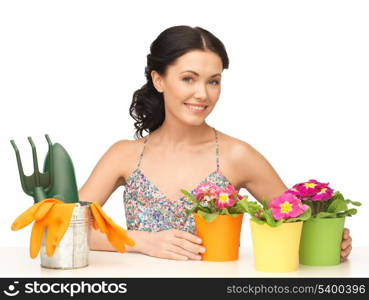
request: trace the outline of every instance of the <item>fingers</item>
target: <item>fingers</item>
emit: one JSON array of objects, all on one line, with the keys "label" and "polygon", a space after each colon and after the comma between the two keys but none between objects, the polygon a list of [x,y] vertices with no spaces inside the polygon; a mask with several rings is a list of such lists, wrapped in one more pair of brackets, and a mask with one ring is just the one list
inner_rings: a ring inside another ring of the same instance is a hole
[{"label": "fingers", "polygon": [[201,244],[202,240],[198,237],[185,231],[182,231],[173,229],[172,231],[174,232],[175,237],[176,237],[180,238],[185,239],[193,243],[200,244]]},{"label": "fingers", "polygon": [[349,229],[348,228],[344,228],[343,237],[342,235],[341,249],[344,250],[351,246],[352,244],[352,239],[349,233]]},{"label": "fingers", "polygon": [[341,262],[342,262],[346,261],[352,249],[352,248],[351,244],[350,246],[345,249],[346,250],[341,251],[341,259],[340,257]]},{"label": "fingers", "polygon": [[[36,218],[39,220],[44,217],[44,216],[49,210],[52,205],[59,202],[61,203],[61,201],[56,199],[50,198],[41,201],[35,204],[24,212],[19,216],[17,218],[13,223],[11,227],[13,231],[19,230],[28,225]],[[40,211],[38,210],[41,209]]]},{"label": "fingers", "polygon": [[349,235],[350,232],[348,228],[344,228],[342,237],[344,238],[342,239],[346,239],[350,236]]},{"label": "fingers", "polygon": [[173,243],[171,246],[170,251],[179,253],[180,255],[185,256],[191,259],[198,260],[202,259],[199,253],[204,253],[206,249],[203,246],[199,245],[201,243],[201,239],[198,237],[194,235],[184,231],[177,230],[173,230],[174,236]]},{"label": "fingers", "polygon": [[91,204],[91,211],[93,215],[94,219],[94,223],[93,224],[94,228],[99,227],[103,233],[106,233],[109,241],[116,250],[121,253],[125,252],[124,244],[128,244],[130,246],[134,246],[135,244],[133,240],[126,235],[126,230],[125,230],[113,222],[113,220],[106,215],[101,208],[99,204],[95,202]]},{"label": "fingers", "polygon": [[119,231],[123,234],[125,234],[125,231],[115,223],[114,222],[109,216],[107,216],[98,203],[95,202],[91,205],[94,207],[95,211],[99,213],[100,218],[103,219],[107,227],[112,226],[110,227],[114,227],[117,231]]},{"label": "fingers", "polygon": [[46,240],[46,252],[47,256],[51,257],[53,255],[57,245],[55,242],[56,234],[58,230],[56,224],[51,224],[47,227]]},{"label": "fingers", "polygon": [[99,212],[103,219],[104,217],[105,221],[106,219],[110,219],[105,213],[102,209],[99,203],[95,202],[90,205],[92,206]]},{"label": "fingers", "polygon": [[94,221],[94,228],[97,225],[103,233],[107,234],[108,239],[115,249],[119,252],[123,253],[125,250],[124,244],[128,244],[130,246],[134,246],[135,244],[133,240],[126,235],[126,230],[125,230],[116,224],[108,217],[104,214],[101,213],[101,209],[98,209],[98,206],[91,205],[91,210],[93,213],[96,223]]},{"label": "fingers", "polygon": [[31,258],[33,258],[37,257],[38,254],[41,247],[41,243],[43,235],[44,227],[40,222],[35,222],[32,228],[30,242],[30,254]]},{"label": "fingers", "polygon": [[34,219],[37,221],[43,219],[50,210],[56,203],[54,202],[41,202],[43,203],[39,206],[34,215]]},{"label": "fingers", "polygon": [[350,236],[350,232],[348,228],[344,228],[343,235],[343,239],[348,239]]},{"label": "fingers", "polygon": [[107,236],[108,239],[110,243],[114,248],[117,252],[122,253],[126,252],[125,251],[124,241],[116,234],[112,231],[108,231]]},{"label": "fingers", "polygon": [[107,228],[106,223],[98,208],[99,206],[95,204],[97,203],[92,203],[90,206],[91,212],[96,223],[94,223],[94,229],[96,224],[98,228],[99,228],[102,233],[107,233]]},{"label": "fingers", "polygon": [[[180,230],[171,229],[157,232],[150,232],[148,236],[147,245],[144,250],[143,253],[156,257],[167,259],[179,260],[184,261],[191,259],[197,260],[202,258],[199,254],[185,249],[177,245],[181,244],[185,247],[189,247],[188,244],[194,244],[187,240],[182,238],[176,237],[176,235],[185,236],[178,231]],[[186,238],[194,239],[189,233]],[[183,243],[178,240],[182,240],[188,243]],[[200,248],[200,245],[193,245]]]},{"label": "fingers", "polygon": [[40,204],[41,203],[36,203],[38,204],[35,204],[20,215],[16,218],[11,227],[12,230],[15,231],[23,228],[31,223],[34,219],[34,215],[38,208]]},{"label": "fingers", "polygon": [[350,235],[350,232],[348,228],[344,228],[343,234],[342,237],[341,248],[340,261],[342,262],[346,261],[352,249],[352,239]]},{"label": "fingers", "polygon": [[111,223],[113,224],[107,224],[107,230],[110,231],[114,231],[120,238],[124,243],[129,245],[130,246],[134,246],[135,244],[134,240],[127,236],[127,231],[119,226],[113,222]]},{"label": "fingers", "polygon": [[175,238],[173,242],[174,245],[178,246],[187,251],[189,251],[197,256],[198,256],[198,253],[203,253],[205,252],[205,248],[204,247],[197,244],[195,244],[187,240],[180,238]]},{"label": "fingers", "polygon": [[130,237],[128,237],[125,230],[121,228],[118,228],[121,230],[118,230],[115,228],[108,225],[107,228],[107,235],[110,242],[109,236],[114,237],[114,240],[118,241],[118,242],[124,246],[124,244],[126,244],[132,247],[136,244],[135,243]]},{"label": "fingers", "polygon": [[344,239],[341,243],[341,249],[344,250],[350,246],[352,245],[352,239],[350,236],[346,239]]},{"label": "fingers", "polygon": [[127,236],[129,235],[125,234],[124,234],[123,238],[122,238],[125,244],[127,244],[127,245],[132,247],[136,245],[135,244],[134,240]]},{"label": "fingers", "polygon": [[158,257],[166,259],[178,260],[183,261],[187,261],[188,259],[188,257],[184,255],[181,255],[175,252],[170,251],[166,251],[162,254],[164,255],[159,255]]},{"label": "fingers", "polygon": [[201,260],[201,256],[191,251],[189,251],[181,247],[177,246],[173,244],[168,247],[168,249],[169,251],[175,254],[180,256],[181,257],[185,257],[187,261],[188,258],[194,260]]}]

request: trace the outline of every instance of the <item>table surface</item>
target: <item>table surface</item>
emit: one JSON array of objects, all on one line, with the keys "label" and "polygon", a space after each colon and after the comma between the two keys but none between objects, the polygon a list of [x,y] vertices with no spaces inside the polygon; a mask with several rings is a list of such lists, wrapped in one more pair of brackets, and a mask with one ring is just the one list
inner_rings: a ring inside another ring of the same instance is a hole
[{"label": "table surface", "polygon": [[369,277],[369,247],[354,247],[347,262],[335,266],[323,267],[315,267],[300,265],[298,270],[294,272],[282,273],[268,273],[256,271],[253,265],[253,256],[251,248],[240,248],[239,260],[230,262],[184,261],[179,261],[163,259],[152,257],[138,253],[121,253],[105,251],[89,251],[89,265],[83,268],[70,270],[60,270],[44,268],[40,266],[40,257],[33,259],[30,258],[28,248],[16,247],[4,247],[0,249],[0,267],[1,265],[0,277],[115,277],[128,278],[151,277]]}]

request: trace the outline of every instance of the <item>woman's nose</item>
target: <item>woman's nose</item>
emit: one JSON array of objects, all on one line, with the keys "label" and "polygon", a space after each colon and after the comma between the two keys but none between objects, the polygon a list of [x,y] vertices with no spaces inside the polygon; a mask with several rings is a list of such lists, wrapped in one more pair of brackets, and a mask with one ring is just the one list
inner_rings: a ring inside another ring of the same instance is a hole
[{"label": "woman's nose", "polygon": [[196,90],[195,97],[199,99],[204,99],[204,101],[207,97],[207,92],[206,85],[202,84],[198,84],[196,88]]}]

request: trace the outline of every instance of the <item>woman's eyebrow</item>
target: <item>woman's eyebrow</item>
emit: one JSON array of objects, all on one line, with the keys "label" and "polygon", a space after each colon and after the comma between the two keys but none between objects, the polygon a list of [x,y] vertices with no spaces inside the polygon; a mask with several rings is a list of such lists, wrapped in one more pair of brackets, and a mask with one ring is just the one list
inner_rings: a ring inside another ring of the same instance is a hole
[{"label": "woman's eyebrow", "polygon": [[[189,72],[194,74],[198,76],[200,75],[196,72],[191,70],[187,70],[179,73],[181,74],[182,73]],[[221,76],[221,74],[220,73],[217,73],[209,77],[212,78],[217,76]]]}]

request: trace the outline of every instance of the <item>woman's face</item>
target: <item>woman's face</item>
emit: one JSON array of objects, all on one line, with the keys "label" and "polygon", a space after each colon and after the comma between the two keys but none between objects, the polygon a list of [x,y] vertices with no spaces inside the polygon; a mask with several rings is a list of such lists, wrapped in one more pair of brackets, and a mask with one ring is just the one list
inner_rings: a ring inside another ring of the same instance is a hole
[{"label": "woman's face", "polygon": [[165,106],[165,119],[167,121],[173,118],[190,125],[201,125],[216,105],[221,91],[221,75],[223,67],[221,59],[216,53],[208,51],[194,50],[185,54],[178,58],[173,65],[168,66],[165,76],[160,76],[155,70],[151,73],[154,85],[158,91],[163,93]]}]

